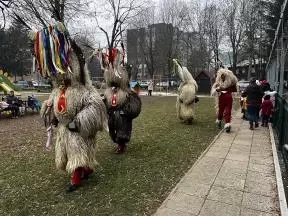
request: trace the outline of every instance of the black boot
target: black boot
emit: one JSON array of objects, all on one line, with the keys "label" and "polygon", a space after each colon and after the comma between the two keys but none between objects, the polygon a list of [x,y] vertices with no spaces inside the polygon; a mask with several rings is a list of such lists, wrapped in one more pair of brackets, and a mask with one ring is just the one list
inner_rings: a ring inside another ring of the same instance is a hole
[{"label": "black boot", "polygon": [[69,193],[74,191],[78,189],[79,187],[79,185],[77,185],[69,184],[66,192]]},{"label": "black boot", "polygon": [[257,122],[255,122],[255,128],[258,128],[259,127],[259,123]]},{"label": "black boot", "polygon": [[250,123],[250,127],[249,128],[250,130],[254,130],[253,123]]},{"label": "black boot", "polygon": [[220,120],[216,123],[219,130],[220,129],[222,128],[221,124],[222,125]]},{"label": "black boot", "polygon": [[116,154],[123,154],[124,153],[126,149],[126,145],[124,144],[118,144],[118,146],[116,150]]}]

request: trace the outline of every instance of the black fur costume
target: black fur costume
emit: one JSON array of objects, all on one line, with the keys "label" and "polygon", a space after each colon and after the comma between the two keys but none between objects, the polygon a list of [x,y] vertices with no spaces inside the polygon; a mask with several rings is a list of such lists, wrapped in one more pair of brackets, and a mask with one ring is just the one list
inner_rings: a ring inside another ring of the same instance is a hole
[{"label": "black fur costume", "polygon": [[109,134],[114,143],[121,144],[119,145],[124,145],[130,141],[132,129],[132,120],[138,116],[140,114],[141,110],[141,101],[139,97],[135,92],[131,91],[127,95],[126,99],[123,104],[115,106],[116,107],[109,107],[106,102],[106,100],[105,99],[105,103],[107,107],[109,117],[108,122],[109,130]]},{"label": "black fur costume", "polygon": [[[127,71],[125,67],[119,61],[109,60],[110,61],[101,59],[103,70],[104,68],[104,75],[107,86],[107,88],[104,94],[104,101],[106,105],[108,112],[109,120],[108,118],[109,133],[111,138],[115,144],[118,144],[117,153],[123,153],[125,149],[127,143],[130,141],[132,129],[132,120],[136,118],[140,114],[141,110],[141,101],[139,96],[130,88],[129,81],[131,75]],[[118,51],[117,51],[118,55],[122,54]]]}]

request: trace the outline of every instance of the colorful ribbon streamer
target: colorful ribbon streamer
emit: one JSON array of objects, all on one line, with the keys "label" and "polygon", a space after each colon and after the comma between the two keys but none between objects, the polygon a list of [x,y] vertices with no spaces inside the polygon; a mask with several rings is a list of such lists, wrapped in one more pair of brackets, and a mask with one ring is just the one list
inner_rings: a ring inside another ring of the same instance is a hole
[{"label": "colorful ribbon streamer", "polygon": [[60,23],[56,25],[50,25],[47,27],[36,33],[36,37],[34,43],[34,47],[35,55],[39,71],[42,76],[46,77],[55,76],[58,74],[63,74],[67,72],[67,71],[71,72],[69,66],[70,62],[69,57],[70,59],[71,47],[70,42],[67,37],[67,33],[65,28],[63,24]]}]

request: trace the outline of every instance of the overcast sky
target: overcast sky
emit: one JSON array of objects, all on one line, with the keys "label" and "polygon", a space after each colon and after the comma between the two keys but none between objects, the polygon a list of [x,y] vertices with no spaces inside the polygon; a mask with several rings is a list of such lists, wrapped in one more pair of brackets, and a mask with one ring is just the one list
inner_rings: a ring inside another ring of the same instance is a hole
[{"label": "overcast sky", "polygon": [[[70,24],[72,28],[76,32],[80,32],[89,35],[90,39],[96,44],[100,43],[102,47],[107,45],[107,41],[105,35],[97,26],[95,16],[90,16],[92,17],[87,17],[84,19],[79,20],[79,21],[72,24],[73,23]],[[111,34],[112,28],[113,20],[100,14],[100,15],[97,16],[97,18],[101,27],[102,27],[106,30]],[[198,3],[199,4],[204,5],[207,3],[218,1],[219,0],[183,0],[189,2],[193,1]],[[162,2],[161,1],[163,0],[153,0],[154,3],[156,8],[159,8]],[[99,8],[103,7],[103,5],[96,5],[94,9],[99,11]],[[99,0],[102,1],[106,1],[104,0]]]},{"label": "overcast sky", "polygon": [[[88,35],[89,39],[98,46],[98,44],[100,44],[102,48],[103,46],[107,46],[107,41],[105,35],[97,26],[96,17],[93,11],[97,11],[98,15],[97,16],[98,21],[101,27],[108,31],[109,35],[111,34],[112,28],[113,20],[103,13],[104,9],[107,5],[106,3],[105,5],[105,0],[96,0],[94,1],[98,3],[92,3],[89,7],[89,11],[93,12],[90,17],[85,16],[85,18],[82,17],[72,23],[69,23],[68,29],[69,28],[71,34],[73,34]],[[202,5],[203,6],[207,3],[211,3],[220,0],[185,0],[183,1],[190,2],[197,2],[197,3]],[[153,1],[156,8],[156,11],[160,6],[162,2],[163,4],[163,0],[150,0]],[[0,19],[2,18],[0,15]],[[126,0],[121,0],[124,1]]]}]

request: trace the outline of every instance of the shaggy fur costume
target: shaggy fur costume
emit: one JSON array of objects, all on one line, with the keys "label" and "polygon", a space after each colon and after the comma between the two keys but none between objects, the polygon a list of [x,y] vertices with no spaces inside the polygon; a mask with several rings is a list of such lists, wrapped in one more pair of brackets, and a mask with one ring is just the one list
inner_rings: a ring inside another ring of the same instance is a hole
[{"label": "shaggy fur costume", "polygon": [[[81,183],[81,179],[89,176],[93,171],[97,163],[96,158],[96,143],[95,138],[97,131],[108,128],[108,120],[106,107],[101,97],[92,85],[88,70],[85,65],[85,61],[81,50],[72,40],[72,51],[70,55],[70,71],[65,71],[64,75],[59,73],[56,77],[52,77],[53,81],[56,85],[51,94],[48,101],[44,101],[41,111],[41,116],[52,116],[50,123],[56,126],[57,132],[55,150],[55,160],[57,168],[72,173],[71,180],[68,191],[74,191]],[[48,130],[48,139],[51,134],[52,132]],[[47,142],[49,147],[49,139]]]},{"label": "shaggy fur costume", "polygon": [[[58,106],[60,98],[63,92],[60,88],[55,88],[52,93],[53,109],[56,119],[58,120],[56,144],[55,148],[56,158],[55,157],[56,167],[62,170],[65,170],[71,173],[78,167],[88,167],[92,169],[97,164],[95,156],[95,138],[97,131],[101,130],[106,127],[107,122],[106,109],[101,97],[96,90],[92,86],[88,71],[85,66],[84,74],[85,76],[85,86],[80,81],[80,66],[75,53],[72,53],[71,58],[71,67],[73,74],[67,73],[60,78],[71,80],[71,85],[66,88],[65,93],[65,108],[61,111]],[[66,126],[73,121],[75,124],[78,131],[73,132]],[[44,113],[47,108],[47,103],[44,103],[41,113]]]},{"label": "shaggy fur costume", "polygon": [[196,82],[191,74],[186,67],[182,67],[177,61],[177,60],[173,59],[174,64],[176,68],[175,69],[175,70],[180,78],[181,79],[181,83],[178,89],[178,94],[176,104],[177,116],[179,119],[185,121],[183,122],[191,123],[195,117],[195,110],[194,106],[197,99],[196,95],[198,88],[197,82]]},{"label": "shaggy fur costume", "polygon": [[[141,110],[141,101],[139,97],[135,92],[131,91],[129,84],[129,76],[125,68],[121,65],[117,65],[114,67],[110,66],[114,63],[111,63],[104,68],[104,75],[106,83],[108,88],[106,90],[104,94],[104,101],[106,105],[108,112],[109,118],[108,122],[109,130],[109,134],[113,142],[118,145],[117,153],[123,153],[125,149],[127,143],[130,141],[132,129],[132,120],[140,114]],[[115,71],[116,67],[118,70],[116,74]]]},{"label": "shaggy fur costume", "polygon": [[218,96],[218,99],[216,99],[216,103],[215,107],[217,111],[217,118],[216,122],[220,128],[222,119],[224,116],[224,112],[225,114],[225,127],[227,132],[229,132],[231,128],[231,115],[233,102],[233,98],[232,93],[238,91],[237,88],[237,82],[238,82],[237,78],[233,73],[232,71],[225,69],[220,69],[217,71],[217,75],[216,80],[212,87],[211,91],[211,95],[214,96]]}]

